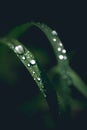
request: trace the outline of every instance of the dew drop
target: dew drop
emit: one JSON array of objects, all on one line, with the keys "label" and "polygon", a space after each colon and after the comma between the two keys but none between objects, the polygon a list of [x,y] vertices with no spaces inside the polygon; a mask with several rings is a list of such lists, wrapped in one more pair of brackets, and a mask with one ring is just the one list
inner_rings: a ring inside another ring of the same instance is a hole
[{"label": "dew drop", "polygon": [[31,72],[34,74],[35,74],[35,71]]},{"label": "dew drop", "polygon": [[36,61],[34,60],[30,60],[30,64],[33,65],[37,64],[36,63]]},{"label": "dew drop", "polygon": [[63,45],[60,41],[59,46],[63,46]]},{"label": "dew drop", "polygon": [[61,51],[61,48],[59,46],[57,50],[60,51]]},{"label": "dew drop", "polygon": [[52,32],[52,35],[57,35],[57,33],[54,29]]},{"label": "dew drop", "polygon": [[30,64],[28,62],[27,66],[30,67]]},{"label": "dew drop", "polygon": [[15,46],[14,52],[19,54],[23,54],[24,53],[24,49],[22,45],[19,45]]},{"label": "dew drop", "polygon": [[59,59],[62,60],[63,60],[64,56],[63,55],[59,55]]},{"label": "dew drop", "polygon": [[12,49],[14,49],[14,45],[10,43],[8,43],[8,46]]},{"label": "dew drop", "polygon": [[64,49],[63,48],[62,53],[66,53],[66,50]]},{"label": "dew drop", "polygon": [[38,76],[37,80],[40,81],[41,80]]},{"label": "dew drop", "polygon": [[22,60],[25,60],[26,59],[25,56],[22,56]]},{"label": "dew drop", "polygon": [[36,78],[33,79],[36,80]]},{"label": "dew drop", "polygon": [[56,42],[56,38],[53,38],[53,41]]},{"label": "dew drop", "polygon": [[67,56],[62,57],[64,58],[65,61],[67,58]]}]

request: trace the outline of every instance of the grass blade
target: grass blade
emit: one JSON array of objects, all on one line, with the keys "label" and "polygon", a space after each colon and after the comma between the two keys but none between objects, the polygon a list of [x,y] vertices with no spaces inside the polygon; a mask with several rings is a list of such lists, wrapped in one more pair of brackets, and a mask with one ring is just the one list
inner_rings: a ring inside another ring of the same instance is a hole
[{"label": "grass blade", "polygon": [[46,99],[47,102],[51,112],[53,116],[57,121],[58,117],[58,104],[56,92],[54,90],[51,83],[50,82],[46,74],[37,60],[34,56],[22,43],[15,39],[10,39],[10,40],[7,38],[3,38],[5,39],[0,39],[0,42],[6,45],[13,51],[14,51],[14,52],[24,65],[27,69],[35,81],[41,92]]}]

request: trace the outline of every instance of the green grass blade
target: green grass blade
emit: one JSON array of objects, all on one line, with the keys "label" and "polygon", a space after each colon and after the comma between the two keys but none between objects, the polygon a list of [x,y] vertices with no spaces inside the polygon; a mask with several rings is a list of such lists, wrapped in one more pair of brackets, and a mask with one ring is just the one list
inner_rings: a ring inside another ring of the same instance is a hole
[{"label": "green grass blade", "polygon": [[32,26],[32,23],[25,23],[27,24],[20,25],[11,30],[8,35],[9,38],[15,38],[16,39],[22,35],[28,28]]},{"label": "green grass blade", "polygon": [[84,95],[87,99],[87,86],[86,85],[82,80],[76,73],[74,70],[71,70],[69,76],[70,74],[71,79],[72,77],[73,85]]},{"label": "green grass blade", "polygon": [[24,65],[27,69],[35,81],[41,92],[46,99],[47,102],[52,113],[55,119],[56,118],[57,120],[58,116],[58,104],[56,92],[54,90],[51,83],[50,82],[46,74],[37,60],[34,56],[22,43],[15,39],[10,39],[10,40],[7,38],[2,38],[4,39],[0,39],[0,42],[6,45],[14,52]]}]

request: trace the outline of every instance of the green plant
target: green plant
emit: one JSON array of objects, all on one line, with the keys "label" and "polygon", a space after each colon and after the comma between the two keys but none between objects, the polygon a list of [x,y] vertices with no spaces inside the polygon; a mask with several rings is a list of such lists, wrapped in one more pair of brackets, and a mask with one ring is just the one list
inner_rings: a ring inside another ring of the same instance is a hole
[{"label": "green plant", "polygon": [[[63,45],[60,40],[56,31],[51,29],[51,28],[44,24],[31,22],[32,23],[27,23],[19,26],[15,28],[11,31],[8,34],[8,35],[2,38],[0,38],[0,43],[7,45],[17,56],[27,69],[35,81],[42,94],[46,100],[50,109],[55,120],[58,121],[60,120],[60,116],[64,113],[69,113],[71,109],[71,102],[73,102],[74,101],[71,95],[71,89],[72,85],[79,91],[87,98],[87,88],[85,84],[82,80],[76,73],[75,71],[71,69],[68,58],[66,54],[66,50],[65,50]],[[52,48],[53,48],[57,63],[56,66],[53,67],[48,74],[48,76],[46,73],[35,56],[29,50],[17,39],[29,28],[33,26],[35,26],[41,30],[45,35],[48,39]]]}]

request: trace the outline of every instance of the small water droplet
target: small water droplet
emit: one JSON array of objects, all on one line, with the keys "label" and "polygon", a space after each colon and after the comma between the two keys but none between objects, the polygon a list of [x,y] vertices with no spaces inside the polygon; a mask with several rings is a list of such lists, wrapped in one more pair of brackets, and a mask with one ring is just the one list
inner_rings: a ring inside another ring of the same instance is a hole
[{"label": "small water droplet", "polygon": [[59,59],[62,60],[63,60],[64,56],[63,55],[59,55]]},{"label": "small water droplet", "polygon": [[66,53],[66,50],[64,49],[63,48],[62,53]]},{"label": "small water droplet", "polygon": [[25,56],[22,56],[22,60],[25,60],[26,59]]},{"label": "small water droplet", "polygon": [[64,58],[65,61],[67,58],[67,56],[62,57]]},{"label": "small water droplet", "polygon": [[35,71],[31,72],[34,74],[35,74]]},{"label": "small water droplet", "polygon": [[63,45],[60,41],[59,46],[63,46]]},{"label": "small water droplet", "polygon": [[56,38],[53,38],[53,41],[56,42]]},{"label": "small water droplet", "polygon": [[8,43],[8,46],[12,49],[14,49],[14,45],[10,43]]},{"label": "small water droplet", "polygon": [[23,54],[24,53],[24,49],[22,45],[19,45],[15,46],[14,52],[18,54]]},{"label": "small water droplet", "polygon": [[52,35],[57,35],[57,33],[54,29],[52,32]]},{"label": "small water droplet", "polygon": [[38,76],[37,80],[40,81],[41,80]]},{"label": "small water droplet", "polygon": [[30,67],[30,64],[28,62],[27,66]]},{"label": "small water droplet", "polygon": [[61,48],[59,46],[57,50],[60,51],[61,51]]},{"label": "small water droplet", "polygon": [[34,60],[30,60],[30,64],[35,65],[36,63],[36,61]]}]

